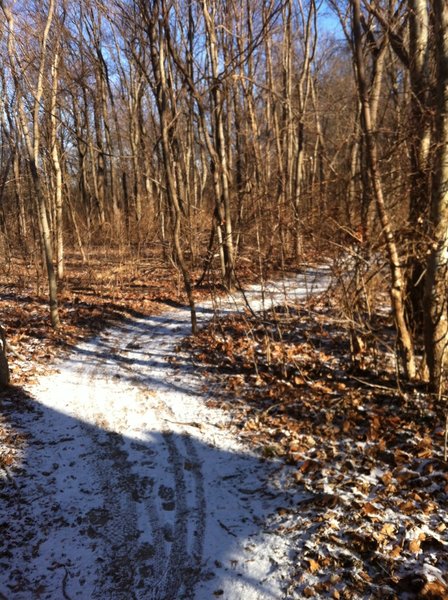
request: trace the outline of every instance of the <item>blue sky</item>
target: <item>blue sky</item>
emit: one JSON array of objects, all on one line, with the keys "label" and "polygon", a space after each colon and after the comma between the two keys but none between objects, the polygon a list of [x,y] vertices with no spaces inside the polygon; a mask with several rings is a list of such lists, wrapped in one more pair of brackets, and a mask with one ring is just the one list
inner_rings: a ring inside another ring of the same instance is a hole
[{"label": "blue sky", "polygon": [[342,29],[338,18],[330,8],[328,8],[327,4],[328,3],[324,2],[320,8],[318,16],[319,25],[325,32],[333,33],[337,38],[343,35]]}]

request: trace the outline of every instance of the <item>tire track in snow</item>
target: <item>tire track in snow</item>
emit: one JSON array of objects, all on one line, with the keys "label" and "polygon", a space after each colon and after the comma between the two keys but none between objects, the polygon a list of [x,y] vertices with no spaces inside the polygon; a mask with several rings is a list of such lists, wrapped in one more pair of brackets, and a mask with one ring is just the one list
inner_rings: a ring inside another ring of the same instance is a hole
[{"label": "tire track in snow", "polygon": [[[137,490],[136,480],[132,478],[132,465],[127,454],[123,448],[124,443],[123,436],[115,432],[94,431],[88,430],[92,439],[94,451],[94,467],[101,484],[103,496],[102,504],[107,507],[107,520],[102,525],[101,531],[102,545],[102,563],[94,595],[99,600],[107,597],[113,600],[118,600],[137,597],[134,591],[138,583],[136,579],[136,548],[138,539],[136,502],[140,496]],[[154,543],[146,546],[146,562],[153,562],[155,557],[159,569],[166,561],[163,538],[157,508],[151,497],[154,489],[150,489],[144,502],[152,532]],[[94,361],[93,370],[89,373],[90,401],[94,406],[99,386],[104,385],[103,375],[112,368],[116,373],[118,366],[113,350],[117,342],[116,335],[110,339],[104,338],[106,347],[105,352]],[[126,330],[119,331],[122,341],[126,340]],[[156,574],[158,569],[151,565],[151,573]],[[153,549],[157,547],[157,558]],[[104,442],[105,437],[110,439]]]},{"label": "tire track in snow", "polygon": [[[176,507],[173,531],[169,532],[153,496],[159,495],[163,486],[153,486],[144,501],[146,516],[152,532],[154,556],[150,556],[152,571],[152,580],[141,589],[136,570],[138,563],[138,538],[136,501],[140,500],[139,487],[142,479],[132,474],[133,463],[124,439],[120,434],[87,428],[93,446],[94,468],[101,485],[104,509],[90,515],[101,527],[100,536],[103,548],[103,561],[94,597],[99,599],[107,597],[116,600],[128,598],[153,598],[157,600],[177,597],[176,594],[184,593],[186,598],[190,597],[201,566],[206,515],[204,487],[197,453],[191,438],[186,435],[182,438],[183,448],[179,449],[171,432],[164,432],[161,438],[167,450],[165,458],[161,449],[155,451],[154,461],[166,463],[165,471],[173,471],[173,488],[164,486],[168,490],[173,489]],[[145,388],[131,367],[113,352],[118,336],[122,345],[133,346],[148,343],[147,335],[140,332],[132,336],[130,342],[125,328],[109,340],[101,355],[93,361],[87,374],[81,367],[79,375],[89,377],[90,402],[93,407],[98,394],[98,383],[104,386],[103,373],[112,367],[116,372],[125,371],[127,378],[132,380],[137,391],[137,401],[146,402]],[[188,491],[193,491],[194,501],[192,507],[187,504]],[[140,443],[137,455],[148,450],[147,446]],[[191,553],[188,542],[189,535],[194,540]],[[187,481],[186,472],[192,473],[191,482]],[[167,545],[170,551],[163,550]]]},{"label": "tire track in snow", "polygon": [[[182,440],[187,453],[187,460],[179,450],[171,432],[167,432],[162,435],[169,453],[169,463],[173,469],[175,485],[174,489],[176,505],[175,521],[172,536],[171,550],[167,563],[161,595],[153,598],[175,598],[180,593],[186,598],[192,598],[194,585],[199,575],[202,559],[206,514],[205,495],[198,457],[191,439],[186,437]],[[194,506],[187,506],[188,486],[186,474],[186,468],[194,474],[195,500]],[[191,552],[189,551],[188,536],[189,532],[194,541]]]},{"label": "tire track in snow", "polygon": [[[153,532],[160,538],[160,531],[169,548],[159,579],[153,585],[149,597],[159,600],[176,597],[184,593],[186,598],[191,598],[194,583],[198,576],[202,559],[204,534],[206,515],[204,485],[197,454],[193,441],[189,435],[175,436],[169,431],[163,431],[162,440],[168,455],[164,458],[158,453],[159,462],[164,462],[167,469],[171,469],[173,474],[173,487],[159,486],[158,496],[165,501],[165,506],[172,504],[176,507],[171,531],[161,519],[152,522]],[[152,339],[160,336],[160,329],[157,325],[144,333],[138,332],[125,347],[150,346]],[[121,365],[136,386],[146,388],[143,383],[144,379],[140,373],[136,374],[131,362],[126,362]],[[189,506],[187,500],[189,492],[193,492],[194,504]],[[162,414],[166,413],[166,408],[159,400],[158,409]],[[195,540],[190,553],[189,547],[189,537]],[[189,481],[188,473],[193,473],[193,482]],[[155,361],[149,360],[149,365]],[[165,428],[159,428],[161,432]]]},{"label": "tire track in snow", "polygon": [[[176,344],[188,331],[189,311],[180,309],[154,317],[130,320],[79,346],[60,366],[60,374],[42,378],[42,384],[36,391],[39,405],[35,417],[19,415],[34,440],[25,462],[26,468],[18,476],[18,500],[23,508],[15,526],[23,543],[9,545],[10,556],[0,566],[0,594],[13,589],[7,600],[28,600],[37,594],[44,600],[97,598],[106,600],[208,600],[217,592],[229,600],[268,600],[283,598],[281,560],[288,564],[289,548],[283,537],[265,534],[264,517],[275,512],[277,493],[269,478],[274,469],[262,464],[227,431],[214,427],[229,418],[205,407],[199,379],[192,377],[191,368],[170,362]],[[13,503],[4,504],[0,494],[0,508],[8,506],[4,519],[15,518]],[[219,309],[235,310],[235,301],[219,302]],[[192,421],[204,422],[204,428],[191,434]]]}]

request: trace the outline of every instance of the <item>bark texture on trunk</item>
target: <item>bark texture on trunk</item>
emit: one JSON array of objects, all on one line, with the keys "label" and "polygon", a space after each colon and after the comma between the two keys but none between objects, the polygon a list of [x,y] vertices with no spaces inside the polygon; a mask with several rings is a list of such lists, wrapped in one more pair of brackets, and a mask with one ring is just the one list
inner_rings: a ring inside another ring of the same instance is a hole
[{"label": "bark texture on trunk", "polygon": [[428,260],[425,290],[425,328],[424,326],[426,355],[431,385],[434,391],[440,394],[446,392],[446,377],[445,368],[447,357],[448,333],[447,308],[448,292],[447,287],[448,265],[448,6],[445,0],[435,0],[433,4],[436,40],[435,45],[437,72],[437,119],[435,131],[437,148],[431,209],[431,227],[432,249]]}]

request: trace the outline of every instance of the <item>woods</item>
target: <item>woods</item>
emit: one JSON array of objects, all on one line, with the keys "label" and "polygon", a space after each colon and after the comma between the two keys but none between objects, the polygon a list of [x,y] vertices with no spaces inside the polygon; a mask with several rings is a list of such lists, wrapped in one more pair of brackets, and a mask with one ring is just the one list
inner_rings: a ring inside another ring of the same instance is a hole
[{"label": "woods", "polygon": [[0,0],[0,431],[0,597],[206,599],[218,597],[246,600],[318,598],[448,598],[448,49],[448,3],[444,0]]},{"label": "woods", "polygon": [[442,396],[446,386],[445,366],[448,331],[446,310],[447,214],[447,9],[444,2],[378,0],[318,3],[313,0],[254,0],[213,2],[57,0],[36,1],[2,0],[0,34],[1,72],[1,145],[0,168],[1,232],[5,269],[14,256],[46,272],[51,323],[59,327],[58,292],[64,282],[67,254],[78,252],[87,268],[91,256],[101,248],[135,257],[160,252],[181,277],[191,310],[192,329],[196,330],[195,285],[210,277],[230,291],[239,284],[239,269],[250,263],[254,269],[296,268],[309,254],[339,256],[352,253],[352,265],[369,284],[351,290],[357,316],[352,328],[361,336],[366,305],[373,306],[378,275],[388,290],[397,339],[397,361],[404,380],[429,379],[432,390]]}]

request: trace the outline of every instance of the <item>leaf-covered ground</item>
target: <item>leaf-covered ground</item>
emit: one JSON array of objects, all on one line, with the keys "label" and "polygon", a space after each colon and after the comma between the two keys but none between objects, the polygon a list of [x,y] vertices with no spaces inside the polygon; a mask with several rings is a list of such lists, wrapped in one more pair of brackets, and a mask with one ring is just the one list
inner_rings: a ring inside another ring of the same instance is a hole
[{"label": "leaf-covered ground", "polygon": [[12,384],[20,385],[30,380],[36,370],[49,363],[57,355],[73,346],[82,339],[96,333],[108,324],[128,314],[139,315],[154,314],[166,308],[166,303],[182,301],[182,289],[173,270],[166,267],[161,258],[136,259],[131,255],[121,256],[118,252],[110,251],[106,257],[99,253],[89,258],[89,265],[84,264],[75,256],[68,256],[66,276],[59,286],[59,309],[62,326],[56,330],[52,329],[49,318],[48,297],[44,277],[33,270],[32,266],[19,259],[12,260],[7,272],[0,273],[0,322],[6,330]]},{"label": "leaf-covered ground", "polygon": [[[296,536],[296,574],[289,591],[296,596],[346,598],[448,598],[447,584],[448,560],[448,469],[443,455],[445,420],[423,389],[407,387],[397,381],[393,357],[393,332],[384,316],[375,322],[375,343],[360,349],[353,363],[348,330],[327,298],[322,299],[256,316],[249,313],[215,321],[188,344],[195,359],[207,366],[210,379],[216,379],[215,404],[228,407],[241,436],[260,448],[268,458],[278,457],[289,464],[291,497],[301,500],[278,507],[278,530]],[[55,333],[49,325],[46,290],[36,288],[35,279],[24,268],[22,277],[1,276],[2,321],[7,331],[12,382],[16,386],[31,382],[36,371],[43,372],[55,356],[127,312],[138,314],[155,313],[173,302],[182,302],[182,290],[174,274],[159,263],[144,264],[115,259],[106,264],[100,256],[97,265],[86,272],[84,265],[73,262],[61,293],[62,328]],[[0,421],[1,463],[9,467],[23,441],[5,419]],[[23,392],[19,386],[4,393],[20,402]]]},{"label": "leaf-covered ground", "polygon": [[0,465],[11,466],[18,451],[24,441],[19,433],[12,429],[7,418],[11,397],[18,404],[28,397],[22,386],[34,383],[35,376],[51,369],[54,359],[73,348],[79,341],[96,334],[107,325],[129,314],[154,314],[163,310],[167,302],[182,300],[181,291],[172,272],[158,259],[136,261],[134,256],[123,256],[111,251],[107,258],[100,254],[90,257],[88,267],[75,256],[68,256],[66,278],[60,283],[59,304],[61,327],[55,331],[50,324],[47,292],[43,276],[21,258],[10,258],[10,263],[0,275],[0,322],[6,331],[7,343],[7,354],[11,376],[11,387],[0,392]]},{"label": "leaf-covered ground", "polygon": [[296,532],[297,570],[290,591],[308,597],[358,598],[448,598],[447,578],[448,566],[448,466],[444,458],[445,423],[432,398],[421,389],[405,387],[397,381],[392,353],[393,333],[385,317],[378,317],[374,325],[371,348],[367,345],[353,358],[349,330],[339,319],[327,297],[317,301],[257,315],[248,314],[216,320],[187,344],[196,360],[207,365],[210,377],[218,382],[216,403],[229,409],[243,436],[262,448],[266,456],[279,456],[291,465],[290,485],[303,492],[303,500],[291,506],[279,506],[279,532]]}]

